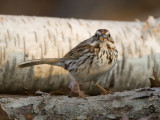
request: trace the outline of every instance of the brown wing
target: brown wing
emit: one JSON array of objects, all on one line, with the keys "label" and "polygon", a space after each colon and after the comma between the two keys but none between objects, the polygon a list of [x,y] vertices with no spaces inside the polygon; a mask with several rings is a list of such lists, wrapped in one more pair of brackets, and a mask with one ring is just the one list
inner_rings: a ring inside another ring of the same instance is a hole
[{"label": "brown wing", "polygon": [[76,59],[84,55],[82,54],[86,54],[84,53],[87,52],[87,48],[89,50],[91,47],[92,46],[88,43],[89,39],[87,40],[86,40],[77,45],[77,46],[69,51],[63,58],[68,59]]}]

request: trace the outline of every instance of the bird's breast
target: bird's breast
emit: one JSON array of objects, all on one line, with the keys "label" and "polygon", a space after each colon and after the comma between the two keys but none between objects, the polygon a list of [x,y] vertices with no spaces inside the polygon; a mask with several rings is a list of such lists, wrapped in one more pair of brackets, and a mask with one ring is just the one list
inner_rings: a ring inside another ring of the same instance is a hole
[{"label": "bird's breast", "polygon": [[109,50],[105,49],[101,49],[101,50],[93,52],[94,53],[89,53],[75,60],[71,60],[67,62],[67,70],[71,72],[71,73],[77,80],[84,81],[88,81],[96,79],[107,72],[112,66],[115,63],[116,59],[117,59],[115,54],[114,51]]}]

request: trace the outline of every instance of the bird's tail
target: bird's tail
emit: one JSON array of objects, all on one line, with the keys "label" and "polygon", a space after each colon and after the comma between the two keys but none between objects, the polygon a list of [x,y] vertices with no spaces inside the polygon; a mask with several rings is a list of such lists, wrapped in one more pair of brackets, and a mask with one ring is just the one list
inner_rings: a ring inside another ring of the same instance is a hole
[{"label": "bird's tail", "polygon": [[26,61],[19,64],[18,67],[21,68],[32,66],[37,65],[43,64],[47,64],[61,66],[62,68],[62,64],[60,63],[63,63],[60,58],[48,58],[44,59],[38,59]]}]

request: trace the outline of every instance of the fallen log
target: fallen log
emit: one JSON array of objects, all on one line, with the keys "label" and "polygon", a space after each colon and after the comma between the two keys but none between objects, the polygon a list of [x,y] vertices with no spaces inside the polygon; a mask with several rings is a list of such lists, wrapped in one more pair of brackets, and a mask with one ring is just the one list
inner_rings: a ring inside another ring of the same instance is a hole
[{"label": "fallen log", "polygon": [[81,120],[85,119],[90,120],[98,120],[96,119],[103,120],[113,120],[118,119],[125,120],[129,119],[138,120],[142,120],[142,118],[147,120],[149,119],[156,120],[160,119],[160,88],[141,88],[143,89],[138,89],[130,91],[118,92],[113,93],[113,94],[94,96],[87,97],[86,99],[74,97],[70,98],[66,96],[51,96],[47,93],[43,93],[42,96],[14,96],[6,95],[0,96],[0,102],[4,113],[7,113],[8,117],[8,118],[13,119],[23,120],[27,119],[42,120],[55,120],[59,119],[72,120],[70,119],[77,120]]}]

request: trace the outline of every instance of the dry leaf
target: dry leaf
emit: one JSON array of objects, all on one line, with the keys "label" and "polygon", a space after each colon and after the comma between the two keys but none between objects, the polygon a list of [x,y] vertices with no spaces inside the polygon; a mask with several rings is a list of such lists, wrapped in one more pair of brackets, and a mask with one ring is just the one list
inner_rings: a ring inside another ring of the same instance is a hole
[{"label": "dry leaf", "polygon": [[33,120],[33,118],[31,114],[28,113],[26,114],[25,115],[26,120]]},{"label": "dry leaf", "polygon": [[12,120],[7,114],[1,104],[0,105],[0,120]]},{"label": "dry leaf", "polygon": [[154,67],[153,70],[153,75],[156,81],[159,81],[157,74],[154,70]]},{"label": "dry leaf", "polygon": [[158,78],[157,74],[154,70],[154,67],[153,69],[153,76],[155,79],[155,80],[151,78],[149,78],[151,85],[151,87],[160,87],[160,82]]}]

